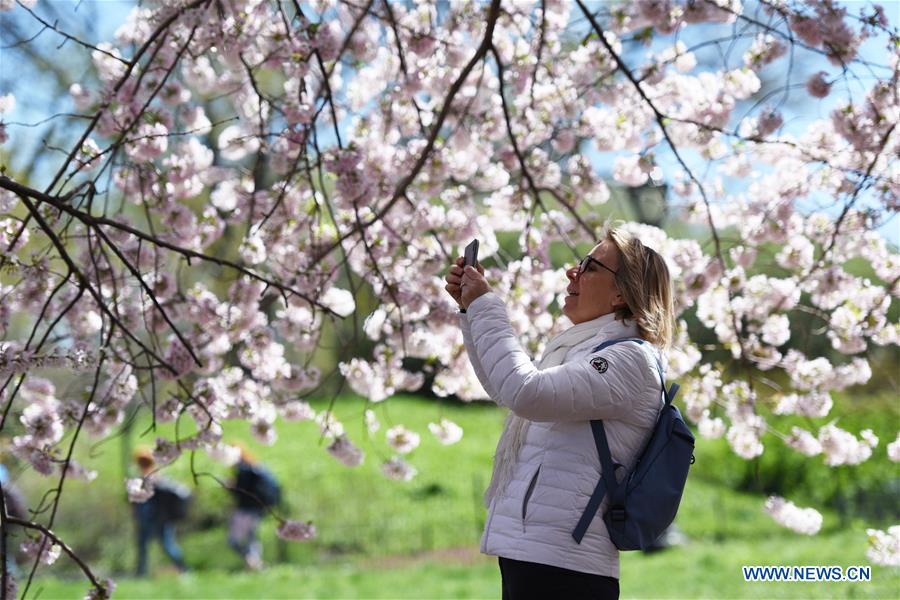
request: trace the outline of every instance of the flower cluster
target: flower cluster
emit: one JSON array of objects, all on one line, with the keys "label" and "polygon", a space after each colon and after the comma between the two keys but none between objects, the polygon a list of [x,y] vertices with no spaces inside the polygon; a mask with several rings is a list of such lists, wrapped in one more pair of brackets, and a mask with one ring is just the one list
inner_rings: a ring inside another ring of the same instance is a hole
[{"label": "flower cluster", "polygon": [[798,507],[793,503],[777,496],[770,496],[765,502],[765,510],[777,523],[798,533],[806,535],[816,535],[822,526],[822,515],[814,509]]},{"label": "flower cluster", "polygon": [[900,432],[898,432],[897,439],[893,442],[887,445],[887,453],[889,458],[894,462],[900,462]]},{"label": "flower cluster", "polygon": [[[15,107],[15,98],[13,94],[8,94],[0,97],[0,115],[13,111]],[[0,144],[5,143],[9,138],[6,128],[6,125],[0,117]],[[3,5],[7,4],[5,2],[0,4],[0,10],[8,10],[11,6],[11,2],[8,8]]]},{"label": "flower cluster", "polygon": [[86,370],[95,366],[97,358],[85,348],[81,347],[66,351],[57,348],[42,354],[37,354],[32,351],[17,349],[15,343],[0,343],[0,373],[5,376],[16,373],[21,373],[38,369],[61,368],[76,371]]},{"label": "flower cluster", "polygon": [[872,450],[878,445],[878,439],[871,430],[863,430],[858,438],[834,425],[827,425],[819,431],[818,440],[822,447],[822,451],[825,456],[825,463],[831,466],[860,464],[872,456]]},{"label": "flower cluster", "polygon": [[900,525],[895,525],[884,531],[873,529],[867,529],[868,541],[867,558],[876,564],[880,565],[897,567],[900,566]]},{"label": "flower cluster", "polygon": [[403,481],[410,481],[415,477],[418,471],[400,457],[394,457],[382,464],[382,470],[385,476],[391,479]]},{"label": "flower cluster", "polygon": [[351,467],[359,466],[363,462],[365,454],[361,449],[357,447],[348,439],[346,435],[342,434],[335,438],[333,442],[326,448],[328,452],[344,465]]},{"label": "flower cluster", "polygon": [[40,556],[39,560],[42,564],[51,565],[59,558],[61,551],[61,547],[42,534],[36,538],[29,538],[20,545],[20,551],[27,556],[34,559]]},{"label": "flower cluster", "polygon": [[292,520],[285,520],[280,524],[276,530],[276,534],[282,539],[289,541],[306,541],[316,536],[316,527],[310,522],[304,522]]},{"label": "flower cluster", "polygon": [[402,425],[398,425],[386,431],[386,437],[388,445],[394,450],[402,454],[407,454],[419,446],[420,440],[420,435],[407,429]]},{"label": "flower cluster", "polygon": [[455,423],[443,417],[439,423],[428,423],[429,430],[438,440],[442,445],[451,445],[460,441],[463,435],[463,429]]},{"label": "flower cluster", "polygon": [[152,479],[148,477],[142,478],[131,478],[125,480],[126,490],[128,496],[129,502],[140,504],[146,502],[154,495],[155,489],[154,483]]},{"label": "flower cluster", "polygon": [[112,596],[116,588],[115,582],[111,579],[107,578],[101,583],[100,587],[94,587],[90,588],[84,597],[84,600],[109,600]]}]

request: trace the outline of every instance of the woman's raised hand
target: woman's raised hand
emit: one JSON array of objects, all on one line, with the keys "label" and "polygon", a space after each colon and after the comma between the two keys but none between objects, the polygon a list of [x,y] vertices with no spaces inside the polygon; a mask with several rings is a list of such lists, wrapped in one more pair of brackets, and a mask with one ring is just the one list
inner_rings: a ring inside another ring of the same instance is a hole
[{"label": "woman's raised hand", "polygon": [[470,303],[483,294],[489,292],[490,288],[484,276],[484,269],[478,262],[475,267],[464,267],[464,257],[458,257],[453,265],[451,265],[445,278],[447,282],[446,290],[462,309],[466,309]]}]

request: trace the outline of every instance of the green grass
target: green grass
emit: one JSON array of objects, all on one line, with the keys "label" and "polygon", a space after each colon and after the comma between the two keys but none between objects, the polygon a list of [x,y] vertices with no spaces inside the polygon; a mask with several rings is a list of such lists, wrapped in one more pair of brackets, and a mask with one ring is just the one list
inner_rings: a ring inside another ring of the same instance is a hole
[{"label": "green grass", "polygon": [[[797,565],[864,565],[864,542],[855,531],[802,539],[789,535],[774,535],[764,539],[731,541],[722,543],[694,540],[686,546],[651,555],[636,553],[622,554],[622,598],[897,598],[900,594],[900,575],[896,569],[873,567],[871,582],[797,583],[748,583],[743,581],[741,566],[760,564]],[[314,565],[283,565],[252,574],[216,570],[179,575],[164,571],[151,580],[119,579],[116,594],[120,598],[499,598],[499,574],[494,558],[473,557],[474,549],[466,553],[440,553],[390,564],[370,561],[337,562]],[[41,598],[75,598],[85,591],[85,583],[43,579],[39,584]]]},{"label": "green grass", "polygon": [[[321,533],[309,543],[276,542],[272,518],[264,526],[265,559],[272,566],[259,575],[239,572],[239,561],[226,545],[225,521],[230,498],[211,477],[199,477],[192,517],[180,540],[193,573],[177,577],[154,545],[151,557],[152,580],[136,580],[127,575],[135,564],[130,513],[122,491],[119,446],[80,447],[83,462],[101,471],[101,478],[89,485],[71,484],[55,529],[89,560],[99,574],[117,579],[116,597],[355,598],[478,598],[499,597],[499,576],[494,560],[477,554],[477,543],[485,514],[479,498],[489,476],[491,457],[504,415],[489,405],[462,406],[406,396],[375,407],[383,428],[368,442],[362,422],[363,403],[357,399],[341,399],[335,407],[350,436],[367,451],[366,464],[353,470],[342,466],[323,450],[313,423],[278,423],[279,441],[274,448],[253,447],[284,483],[290,517],[313,519]],[[763,493],[736,492],[726,474],[747,469],[747,463],[728,454],[720,443],[701,443],[677,522],[691,541],[684,547],[654,555],[622,554],[622,597],[655,598],[900,597],[900,570],[874,567],[871,583],[744,583],[741,565],[867,565],[865,527],[872,524],[824,510],[823,532],[815,537],[800,536],[778,526],[762,511]],[[384,429],[399,422],[422,434],[422,444],[409,458],[420,474],[409,483],[388,481],[380,473],[380,462],[391,455],[384,443]],[[63,557],[36,582],[43,598],[80,598],[88,586]],[[465,427],[464,439],[455,447],[441,447],[427,431],[427,423],[446,416]],[[227,478],[227,470],[197,455],[194,469]],[[188,482],[191,470],[187,459],[167,469],[172,476]],[[244,424],[226,426],[227,438],[248,440]],[[871,468],[884,473],[886,459],[881,446]],[[39,492],[38,480],[26,479],[31,495]],[[884,428],[896,426],[889,418]]]},{"label": "green grass", "polygon": [[[356,468],[345,468],[326,452],[315,422],[278,423],[279,440],[274,447],[262,447],[251,440],[245,423],[225,423],[226,441],[242,440],[273,470],[283,485],[286,504],[282,516],[314,521],[320,534],[313,542],[301,544],[278,543],[274,535],[275,520],[268,518],[261,531],[269,559],[305,564],[325,558],[405,554],[432,549],[477,544],[485,516],[481,495],[489,479],[492,454],[505,415],[489,404],[477,404],[469,406],[415,398],[397,398],[374,407],[383,425],[369,440],[362,419],[364,403],[357,398],[340,398],[334,408],[351,438],[367,452],[364,464]],[[116,573],[128,572],[135,562],[131,510],[124,496],[122,453],[131,454],[116,443],[93,447],[84,442],[75,454],[79,461],[101,473],[93,483],[68,482],[54,530],[101,571]],[[182,526],[181,542],[189,565],[197,569],[239,567],[238,557],[222,550],[226,541],[226,523],[231,504],[230,496],[212,476],[227,481],[230,470],[198,453],[193,458],[193,470],[198,476],[190,521]],[[387,480],[381,472],[381,463],[393,455],[384,441],[386,428],[401,423],[421,434],[421,445],[406,458],[420,473],[410,483]],[[443,415],[464,427],[464,438],[453,447],[442,447],[427,429],[427,423],[438,421]],[[20,480],[31,499],[42,496],[50,482],[27,471]],[[192,479],[192,457],[186,456],[165,470],[166,475],[189,483]],[[72,569],[72,564],[62,560],[54,573]],[[84,517],[102,513],[102,520]],[[151,444],[156,433],[145,436]],[[167,435],[172,426],[159,429]]]}]

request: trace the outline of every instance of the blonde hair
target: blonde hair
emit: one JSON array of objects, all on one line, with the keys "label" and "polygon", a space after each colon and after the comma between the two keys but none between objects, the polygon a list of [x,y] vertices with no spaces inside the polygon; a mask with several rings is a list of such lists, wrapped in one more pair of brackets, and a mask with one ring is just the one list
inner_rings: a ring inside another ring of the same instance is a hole
[{"label": "blonde hair", "polygon": [[615,279],[619,293],[627,306],[616,310],[616,318],[634,320],[638,326],[641,337],[663,349],[670,348],[673,339],[675,327],[675,317],[671,279],[664,259],[654,250],[646,246],[638,239],[623,229],[611,228],[606,231],[604,238],[614,244],[619,252],[620,264]]},{"label": "blonde hair", "polygon": [[155,460],[149,447],[144,446],[140,446],[135,449],[133,455],[135,462],[139,468],[146,472],[155,466]]},{"label": "blonde hair", "polygon": [[254,465],[258,462],[255,455],[247,446],[243,441],[238,441],[233,445],[240,450],[240,457],[243,462],[250,465]]}]

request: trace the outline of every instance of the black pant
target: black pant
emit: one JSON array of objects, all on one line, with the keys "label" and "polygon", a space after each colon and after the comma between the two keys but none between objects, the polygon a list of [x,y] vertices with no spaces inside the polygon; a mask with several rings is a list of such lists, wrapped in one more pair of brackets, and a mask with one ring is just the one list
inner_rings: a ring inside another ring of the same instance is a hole
[{"label": "black pant", "polygon": [[542,600],[559,598],[569,600],[617,600],[619,596],[619,580],[611,577],[579,572],[552,566],[509,559],[499,557],[499,563],[502,581],[502,600]]}]

